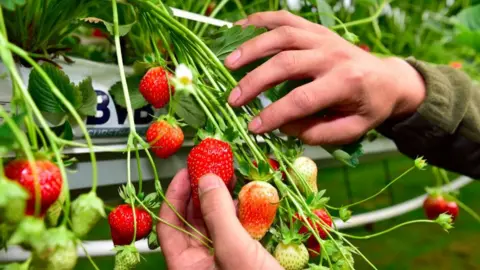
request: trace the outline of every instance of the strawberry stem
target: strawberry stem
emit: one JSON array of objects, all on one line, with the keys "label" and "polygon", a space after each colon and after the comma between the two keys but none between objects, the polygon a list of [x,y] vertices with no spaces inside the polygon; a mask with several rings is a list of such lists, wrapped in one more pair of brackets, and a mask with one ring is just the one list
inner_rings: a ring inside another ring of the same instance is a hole
[{"label": "strawberry stem", "polygon": [[464,210],[468,213],[475,219],[480,223],[480,216],[472,209],[462,202],[457,198],[452,196],[452,199]]},{"label": "strawberry stem", "polygon": [[137,171],[139,179],[138,190],[138,194],[141,194],[142,190],[142,185],[143,181],[141,165],[140,161],[140,157],[139,153],[138,146],[139,145],[135,144],[135,151],[137,167]]},{"label": "strawberry stem", "polygon": [[87,258],[95,270],[99,270],[98,266],[96,264],[89,254],[85,247],[81,241],[78,241],[78,242],[83,250]]},{"label": "strawberry stem", "polygon": [[414,169],[417,167],[415,166],[413,166],[404,172],[399,176],[393,180],[391,181],[379,191],[373,195],[367,198],[362,200],[345,206],[345,208],[350,208],[350,207],[358,205],[374,198],[380,194],[388,188],[388,187],[392,185],[397,181]]},{"label": "strawberry stem", "polygon": [[387,233],[407,225],[419,223],[437,223],[433,220],[423,219],[419,220],[416,220],[408,221],[398,224],[383,231],[373,234],[362,236],[358,236],[344,233],[336,232],[338,234],[348,238],[355,239],[370,239]]}]

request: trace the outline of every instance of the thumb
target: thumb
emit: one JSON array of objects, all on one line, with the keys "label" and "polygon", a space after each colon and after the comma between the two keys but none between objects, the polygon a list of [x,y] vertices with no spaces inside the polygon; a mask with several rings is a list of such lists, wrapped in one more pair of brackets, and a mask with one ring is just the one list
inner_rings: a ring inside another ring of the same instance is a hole
[{"label": "thumb", "polygon": [[227,245],[226,241],[234,238],[231,235],[242,236],[243,233],[250,238],[239,222],[235,211],[235,207],[230,193],[222,179],[213,174],[208,174],[199,179],[198,185],[201,209],[205,224],[215,245],[220,243],[221,241],[222,245]]}]

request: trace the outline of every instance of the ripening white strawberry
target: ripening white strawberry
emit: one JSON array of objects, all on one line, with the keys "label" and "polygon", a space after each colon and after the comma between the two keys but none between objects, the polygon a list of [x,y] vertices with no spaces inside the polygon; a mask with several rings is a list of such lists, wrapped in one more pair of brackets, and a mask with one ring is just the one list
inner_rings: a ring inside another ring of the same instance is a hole
[{"label": "ripening white strawberry", "polygon": [[[318,170],[315,162],[311,159],[302,155],[301,157],[296,158],[294,162],[292,168],[289,168],[289,173],[292,177],[296,186],[298,187],[301,192],[305,192],[304,185],[300,184],[302,183],[301,179],[303,179],[310,187],[313,192],[318,192],[317,181],[317,176]],[[293,168],[295,169],[294,172]]]},{"label": "ripening white strawberry", "polygon": [[280,242],[275,249],[274,253],[274,257],[285,270],[300,270],[305,268],[308,263],[309,259],[309,254],[307,249],[303,243],[296,243],[292,242],[287,244]]}]

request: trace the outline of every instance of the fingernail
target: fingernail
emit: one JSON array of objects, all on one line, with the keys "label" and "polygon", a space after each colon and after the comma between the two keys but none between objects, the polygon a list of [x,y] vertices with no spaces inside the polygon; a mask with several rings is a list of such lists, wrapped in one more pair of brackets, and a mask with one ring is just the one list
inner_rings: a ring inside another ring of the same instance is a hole
[{"label": "fingernail", "polygon": [[231,92],[229,96],[228,101],[231,105],[234,105],[238,99],[241,95],[241,89],[239,87],[235,87]]},{"label": "fingernail", "polygon": [[236,63],[239,59],[241,55],[241,51],[238,49],[234,51],[226,58],[226,64],[228,65],[232,65]]},{"label": "fingernail", "polygon": [[249,128],[252,132],[256,132],[261,128],[262,124],[262,121],[260,117],[256,117],[250,122],[249,127]]},{"label": "fingernail", "polygon": [[201,195],[213,189],[220,187],[220,178],[215,175],[211,174],[207,174],[199,179],[198,187],[199,189],[199,195]]},{"label": "fingernail", "polygon": [[242,19],[238,21],[233,24],[238,25],[242,26],[245,25],[248,21],[248,19]]}]

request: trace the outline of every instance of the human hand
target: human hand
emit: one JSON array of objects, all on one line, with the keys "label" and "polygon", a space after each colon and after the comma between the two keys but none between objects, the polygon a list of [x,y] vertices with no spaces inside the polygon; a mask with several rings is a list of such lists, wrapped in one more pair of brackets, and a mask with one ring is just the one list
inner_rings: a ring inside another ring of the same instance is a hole
[{"label": "human hand", "polygon": [[[199,189],[201,208],[201,213],[195,212],[190,196],[191,189],[187,170],[184,169],[177,173],[168,188],[166,198],[185,219],[204,235],[208,234],[213,242],[214,256],[210,254],[207,248],[194,238],[163,223],[157,224],[158,239],[169,269],[244,269],[282,269],[275,259],[263,248],[259,242],[254,240],[244,229],[237,218],[234,203],[228,190],[222,180],[215,175],[206,175],[199,180]],[[172,224],[193,233],[191,229],[187,228],[171,209],[164,203],[161,208],[159,217]]]},{"label": "human hand", "polygon": [[[307,144],[316,145],[334,145],[350,143],[360,138],[363,134],[376,127],[387,119],[407,116],[414,113],[425,98],[425,87],[421,75],[404,60],[392,57],[381,59],[353,45],[335,33],[326,28],[285,11],[256,13],[237,23],[244,26],[253,25],[271,30],[244,43],[226,58],[225,65],[230,69],[235,70],[258,59],[274,55],[270,59],[246,75],[232,91],[229,97],[229,103],[234,107],[243,105],[271,87],[287,80],[312,79],[310,83],[297,87],[284,97],[268,106],[248,124],[250,131],[258,134],[268,132],[279,128],[285,134],[298,137]],[[327,114],[321,117],[314,115],[320,111]]]}]

